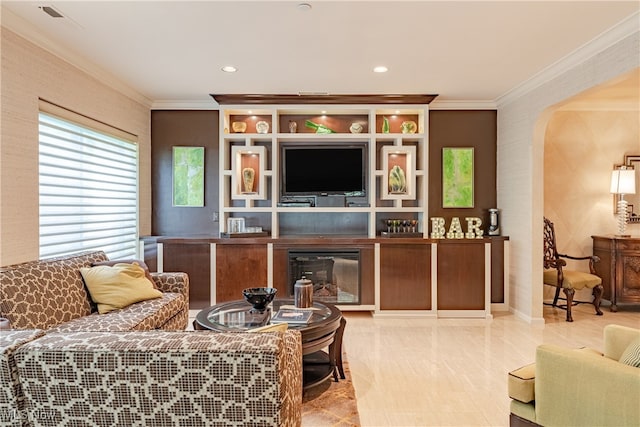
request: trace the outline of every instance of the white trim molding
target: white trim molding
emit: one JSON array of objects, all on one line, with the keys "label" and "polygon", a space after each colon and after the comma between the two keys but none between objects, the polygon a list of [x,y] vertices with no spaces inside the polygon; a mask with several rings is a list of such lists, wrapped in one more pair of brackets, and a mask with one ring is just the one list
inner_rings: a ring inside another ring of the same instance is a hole
[{"label": "white trim molding", "polygon": [[220,108],[218,104],[212,99],[208,100],[157,100],[152,102],[151,107],[152,110],[219,110]]},{"label": "white trim molding", "polygon": [[607,30],[592,40],[586,43],[566,56],[546,67],[538,73],[499,97],[494,101],[498,107],[505,105],[521,97],[580,64],[622,40],[640,31],[640,12],[636,12],[625,19],[615,26]]},{"label": "white trim molding", "polygon": [[433,102],[429,104],[429,110],[496,110],[497,106],[496,102],[492,100],[439,100],[436,98]]}]

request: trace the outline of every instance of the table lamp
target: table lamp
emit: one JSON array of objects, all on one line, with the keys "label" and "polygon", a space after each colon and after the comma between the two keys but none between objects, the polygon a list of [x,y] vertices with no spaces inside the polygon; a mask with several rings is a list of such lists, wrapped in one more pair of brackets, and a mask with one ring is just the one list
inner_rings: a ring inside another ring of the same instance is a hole
[{"label": "table lamp", "polygon": [[618,232],[617,237],[630,237],[630,235],[625,234],[627,221],[628,221],[627,202],[624,198],[624,194],[635,194],[635,170],[631,167],[622,165],[612,171],[611,180],[611,193],[620,195],[617,205],[618,225]]}]

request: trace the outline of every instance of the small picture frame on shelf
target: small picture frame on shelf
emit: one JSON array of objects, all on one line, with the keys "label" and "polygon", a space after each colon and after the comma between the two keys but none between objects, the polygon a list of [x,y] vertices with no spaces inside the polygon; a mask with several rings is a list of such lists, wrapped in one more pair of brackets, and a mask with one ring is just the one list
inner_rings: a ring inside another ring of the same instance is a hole
[{"label": "small picture frame on shelf", "polygon": [[416,150],[415,146],[382,146],[382,153],[383,175],[383,182],[381,194],[382,199],[391,200],[414,200],[416,197],[415,180],[416,162]]},{"label": "small picture frame on shelf", "polygon": [[265,199],[265,184],[264,179],[265,173],[265,163],[266,155],[264,146],[234,146],[232,149],[232,199],[257,199],[261,200]]}]

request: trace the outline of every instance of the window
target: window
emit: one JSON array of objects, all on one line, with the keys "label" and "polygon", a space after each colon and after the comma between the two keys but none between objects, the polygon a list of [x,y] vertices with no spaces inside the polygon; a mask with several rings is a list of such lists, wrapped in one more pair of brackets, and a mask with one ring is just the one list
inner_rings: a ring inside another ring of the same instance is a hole
[{"label": "window", "polygon": [[138,182],[138,154],[135,142],[84,126],[88,119],[81,116],[82,125],[45,112],[41,110],[39,117],[39,215],[40,257],[44,258],[91,250],[103,250],[111,259],[136,257],[138,237]]}]

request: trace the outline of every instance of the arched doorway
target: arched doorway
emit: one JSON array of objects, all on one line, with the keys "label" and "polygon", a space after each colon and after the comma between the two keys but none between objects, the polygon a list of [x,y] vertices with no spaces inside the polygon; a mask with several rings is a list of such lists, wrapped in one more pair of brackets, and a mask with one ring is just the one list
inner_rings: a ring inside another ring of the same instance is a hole
[{"label": "arched doorway", "polygon": [[[592,255],[592,235],[614,234],[616,230],[616,219],[613,209],[613,197],[609,192],[609,183],[612,169],[614,165],[623,163],[624,155],[640,155],[640,68],[630,72],[595,87],[548,108],[538,117],[534,138],[535,159],[541,160],[534,168],[534,206],[541,206],[540,213],[533,216],[542,236],[542,215],[549,217],[555,224],[559,248],[561,252],[577,256]],[[552,308],[542,310],[542,300],[551,298],[553,289],[544,289],[541,279],[533,288],[535,307],[540,307],[540,315],[564,317]],[[569,261],[568,267],[588,271],[588,264]],[[640,235],[640,224],[629,224],[629,232]],[[590,300],[590,292],[577,293],[577,299]],[[542,253],[541,236],[538,253]]]}]

